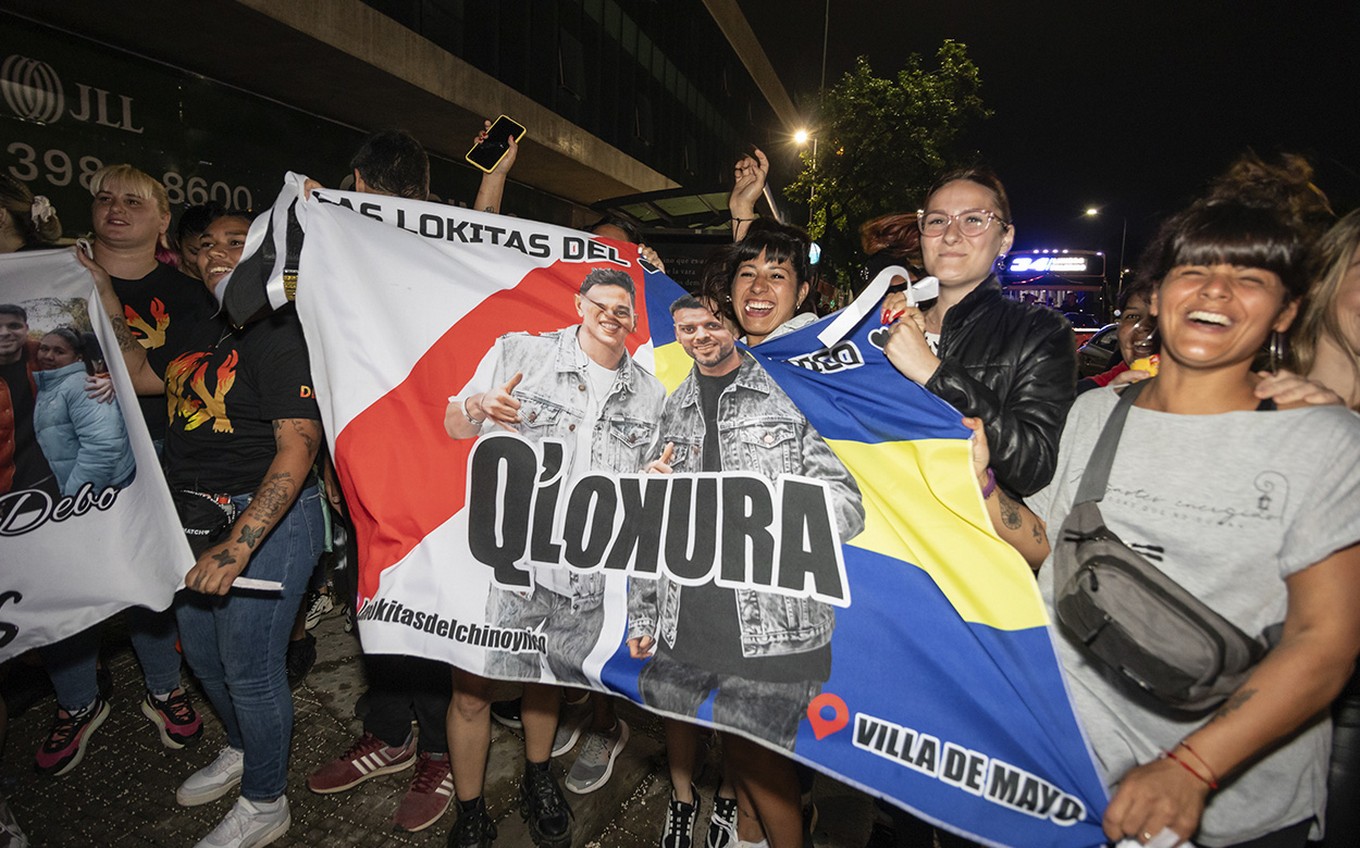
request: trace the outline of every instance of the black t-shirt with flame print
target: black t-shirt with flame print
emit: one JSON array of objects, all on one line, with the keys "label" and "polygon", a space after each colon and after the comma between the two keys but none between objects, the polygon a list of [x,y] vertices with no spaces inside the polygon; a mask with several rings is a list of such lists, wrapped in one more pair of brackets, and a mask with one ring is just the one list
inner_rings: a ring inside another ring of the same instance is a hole
[{"label": "black t-shirt with flame print", "polygon": [[253,493],[264,478],[276,451],[273,420],[298,418],[320,420],[319,410],[313,395],[307,350],[295,310],[291,306],[238,331],[217,315],[200,321],[192,328],[190,343],[166,365],[165,376],[169,421],[165,457],[167,477],[172,487],[235,495]]},{"label": "black t-shirt with flame print", "polygon": [[[164,376],[165,368],[176,351],[183,350],[188,342],[188,333],[196,323],[216,311],[216,304],[202,283],[179,272],[169,265],[157,263],[155,269],[140,279],[111,278],[116,292],[124,305],[124,316],[133,335],[146,350],[149,363],[158,376]],[[152,439],[164,439],[166,430],[166,418],[162,399],[158,397],[140,397],[139,402]],[[106,356],[118,352],[106,351]]]}]

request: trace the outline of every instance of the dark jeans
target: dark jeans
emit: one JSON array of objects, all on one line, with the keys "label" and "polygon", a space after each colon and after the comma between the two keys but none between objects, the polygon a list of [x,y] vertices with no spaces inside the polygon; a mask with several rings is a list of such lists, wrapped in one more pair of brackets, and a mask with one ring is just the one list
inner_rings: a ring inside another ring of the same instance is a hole
[{"label": "dark jeans", "polygon": [[[174,613],[170,610],[156,611],[134,606],[126,611],[129,637],[142,668],[146,689],[153,694],[166,694],[180,687],[181,660],[176,648],[177,633]],[[44,646],[39,649],[57,696],[58,706],[68,711],[78,710],[93,702],[97,694],[96,667],[100,645],[101,623],[61,641]]]},{"label": "dark jeans", "polygon": [[[253,801],[271,801],[285,791],[293,721],[293,699],[286,680],[285,659],[288,640],[322,543],[322,520],[319,490],[314,486],[307,488],[253,554],[243,576],[283,582],[283,592],[264,592],[233,589],[226,597],[210,597],[185,589],[175,607],[185,656],[223,724],[229,746],[245,752],[241,796]],[[251,495],[232,497],[239,511],[247,508]]]},{"label": "dark jeans", "polygon": [[715,689],[713,720],[718,725],[747,733],[790,750],[794,748],[799,724],[806,712],[809,702],[820,693],[822,684],[816,681],[772,682],[747,679],[739,676],[717,674],[674,659],[661,649],[643,667],[639,677],[639,690],[644,705],[684,716],[696,716],[701,705]]},{"label": "dark jeans", "polygon": [[451,673],[449,665],[434,660],[400,655],[365,655],[364,663],[369,685],[366,700],[368,709],[363,719],[364,729],[393,748],[402,745],[410,732],[410,723],[413,716],[419,729],[418,742],[420,752],[445,755],[448,751],[446,716],[451,697]]}]

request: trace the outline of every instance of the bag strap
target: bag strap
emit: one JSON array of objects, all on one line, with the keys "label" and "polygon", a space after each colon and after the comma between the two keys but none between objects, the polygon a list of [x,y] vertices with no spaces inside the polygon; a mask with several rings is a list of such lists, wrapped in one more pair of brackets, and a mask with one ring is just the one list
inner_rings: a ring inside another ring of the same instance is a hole
[{"label": "bag strap", "polygon": [[1148,381],[1141,381],[1128,385],[1121,393],[1117,403],[1106,422],[1090,456],[1074,499],[1074,505],[1090,501],[1098,502],[1102,500],[1107,488],[1109,474],[1129,409]]}]

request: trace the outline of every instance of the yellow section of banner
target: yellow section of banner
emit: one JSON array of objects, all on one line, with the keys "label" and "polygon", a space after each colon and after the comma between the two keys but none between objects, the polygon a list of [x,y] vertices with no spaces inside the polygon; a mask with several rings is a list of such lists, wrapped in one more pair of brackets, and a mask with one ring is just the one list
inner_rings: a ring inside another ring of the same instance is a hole
[{"label": "yellow section of banner", "polygon": [[1048,619],[1033,574],[1021,556],[995,534],[971,470],[970,445],[966,439],[928,439],[875,444],[827,439],[827,443],[854,475],[861,490],[866,517],[864,531],[849,543],[863,549],[916,564],[930,575],[964,620],[1005,630],[1015,630],[1046,625]]},{"label": "yellow section of banner", "polygon": [[694,363],[693,359],[687,354],[678,342],[673,342],[655,348],[654,354],[655,362],[655,375],[665,388],[668,394],[674,391],[689,373]]}]

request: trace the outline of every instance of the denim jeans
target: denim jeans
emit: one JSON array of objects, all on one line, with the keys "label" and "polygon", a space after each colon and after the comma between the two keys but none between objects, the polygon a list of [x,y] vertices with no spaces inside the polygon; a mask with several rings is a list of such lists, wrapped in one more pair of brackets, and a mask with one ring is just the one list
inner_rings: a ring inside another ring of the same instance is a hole
[{"label": "denim jeans", "polygon": [[[67,711],[75,711],[92,703],[97,696],[96,665],[100,644],[101,622],[66,639],[41,647],[39,651],[55,690],[58,706]],[[161,695],[180,687],[181,660],[176,648],[177,634],[172,610],[153,611],[143,607],[129,607],[126,614],[129,636],[142,669],[147,691]]]},{"label": "denim jeans", "polygon": [[600,605],[575,609],[571,598],[539,586],[527,598],[520,593],[492,587],[488,602],[488,623],[501,628],[537,630],[544,636],[547,649],[545,658],[532,651],[520,653],[488,649],[485,670],[487,675],[531,681],[540,681],[543,659],[560,684],[589,687],[589,682],[581,667],[601,637],[605,609]]},{"label": "denim jeans", "polygon": [[822,684],[816,681],[770,682],[711,672],[673,658],[663,650],[658,650],[644,666],[639,676],[639,692],[644,705],[679,715],[697,717],[699,709],[714,689],[713,722],[721,727],[740,731],[793,751],[800,721],[806,713],[809,702],[821,692]]},{"label": "denim jeans", "polygon": [[[185,657],[225,727],[228,743],[245,754],[241,796],[253,801],[270,801],[284,794],[293,720],[293,701],[286,679],[285,656],[291,629],[322,547],[323,520],[319,490],[314,486],[306,489],[253,555],[242,576],[283,582],[282,593],[234,589],[224,597],[211,597],[185,590],[176,608]],[[251,495],[232,497],[238,511],[247,508]]]}]

